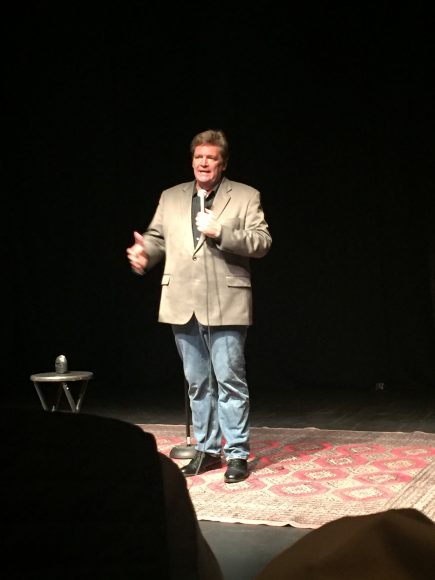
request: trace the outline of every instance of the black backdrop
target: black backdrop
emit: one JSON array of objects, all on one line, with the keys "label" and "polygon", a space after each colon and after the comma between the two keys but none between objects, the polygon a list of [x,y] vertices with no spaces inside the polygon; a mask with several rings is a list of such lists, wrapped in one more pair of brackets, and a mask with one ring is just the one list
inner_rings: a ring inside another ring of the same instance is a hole
[{"label": "black backdrop", "polygon": [[7,99],[3,115],[7,128],[3,246],[4,325],[3,376],[7,392],[28,386],[30,373],[53,370],[56,355],[66,354],[71,370],[94,370],[97,385],[124,391],[175,388],[181,384],[181,370],[169,327],[157,323],[160,267],[143,278],[131,274],[125,253],[134,229],[143,230],[152,216],[161,189],[192,177],[188,145],[193,134],[210,127],[225,129],[232,148],[228,176],[260,188],[274,243],[270,255],[253,263],[255,323],[249,334],[247,354],[251,389],[290,388],[296,385],[372,389],[376,383],[414,388],[434,385],[433,244],[433,36],[428,15],[416,8],[379,5],[371,11],[365,6],[293,8],[284,16],[271,4],[162,7],[158,9],[144,2],[114,3],[101,9],[38,3],[5,19],[4,77]]}]

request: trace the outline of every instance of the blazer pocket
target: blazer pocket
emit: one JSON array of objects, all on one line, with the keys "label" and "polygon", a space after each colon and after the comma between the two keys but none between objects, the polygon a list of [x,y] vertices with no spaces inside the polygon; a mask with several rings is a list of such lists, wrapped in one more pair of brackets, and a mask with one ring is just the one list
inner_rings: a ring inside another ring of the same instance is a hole
[{"label": "blazer pocket", "polygon": [[170,276],[169,274],[165,274],[162,276],[161,285],[164,286],[168,286],[170,281]]},{"label": "blazer pocket", "polygon": [[234,230],[240,229],[240,218],[236,217],[235,218],[231,218],[223,219],[221,221],[222,225],[224,225]]},{"label": "blazer pocket", "polygon": [[243,276],[227,276],[226,278],[228,287],[250,288],[251,286],[251,280],[249,277]]}]

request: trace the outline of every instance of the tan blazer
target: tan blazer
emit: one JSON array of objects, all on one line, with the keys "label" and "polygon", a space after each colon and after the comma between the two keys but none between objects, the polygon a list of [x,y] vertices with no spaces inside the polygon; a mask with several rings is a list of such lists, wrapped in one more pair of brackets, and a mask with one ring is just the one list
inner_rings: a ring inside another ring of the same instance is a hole
[{"label": "tan blazer", "polygon": [[202,235],[196,247],[193,240],[191,216],[191,209],[194,181],[183,183],[162,192],[156,212],[144,236],[145,247],[149,256],[148,270],[161,260],[165,261],[161,284],[162,288],[158,320],[165,323],[186,324],[194,313],[199,322],[205,325],[252,325],[252,294],[249,258],[261,258],[267,254],[271,246],[272,240],[263,212],[259,191],[247,185],[224,178],[216,194],[212,208],[222,226],[221,238],[219,242]]}]

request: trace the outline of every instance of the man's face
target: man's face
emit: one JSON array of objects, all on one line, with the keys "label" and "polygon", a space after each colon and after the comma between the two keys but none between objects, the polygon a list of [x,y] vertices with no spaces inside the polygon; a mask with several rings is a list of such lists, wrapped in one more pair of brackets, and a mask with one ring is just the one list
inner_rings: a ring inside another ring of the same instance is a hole
[{"label": "man's face", "polygon": [[223,171],[226,169],[226,165],[223,161],[219,147],[214,145],[204,144],[196,147],[194,153],[192,163],[193,171],[199,187],[210,191],[220,179]]}]

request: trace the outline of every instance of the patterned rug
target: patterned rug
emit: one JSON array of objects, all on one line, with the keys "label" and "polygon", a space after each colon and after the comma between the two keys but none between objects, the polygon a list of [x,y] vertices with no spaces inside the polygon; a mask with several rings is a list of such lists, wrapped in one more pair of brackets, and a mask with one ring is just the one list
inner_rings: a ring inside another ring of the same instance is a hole
[{"label": "patterned rug", "polygon": [[[229,485],[223,482],[225,467],[185,479],[199,520],[279,526],[289,525],[302,528],[317,528],[328,522],[343,516],[363,515],[394,508],[411,507],[420,510],[435,522],[435,434],[419,432],[379,432],[323,430],[315,428],[296,429],[263,427],[251,429],[250,477],[243,482]],[[185,426],[175,425],[142,424],[138,426],[155,436],[159,450],[168,457],[173,446],[186,444]],[[173,459],[180,467],[189,460]]]}]

